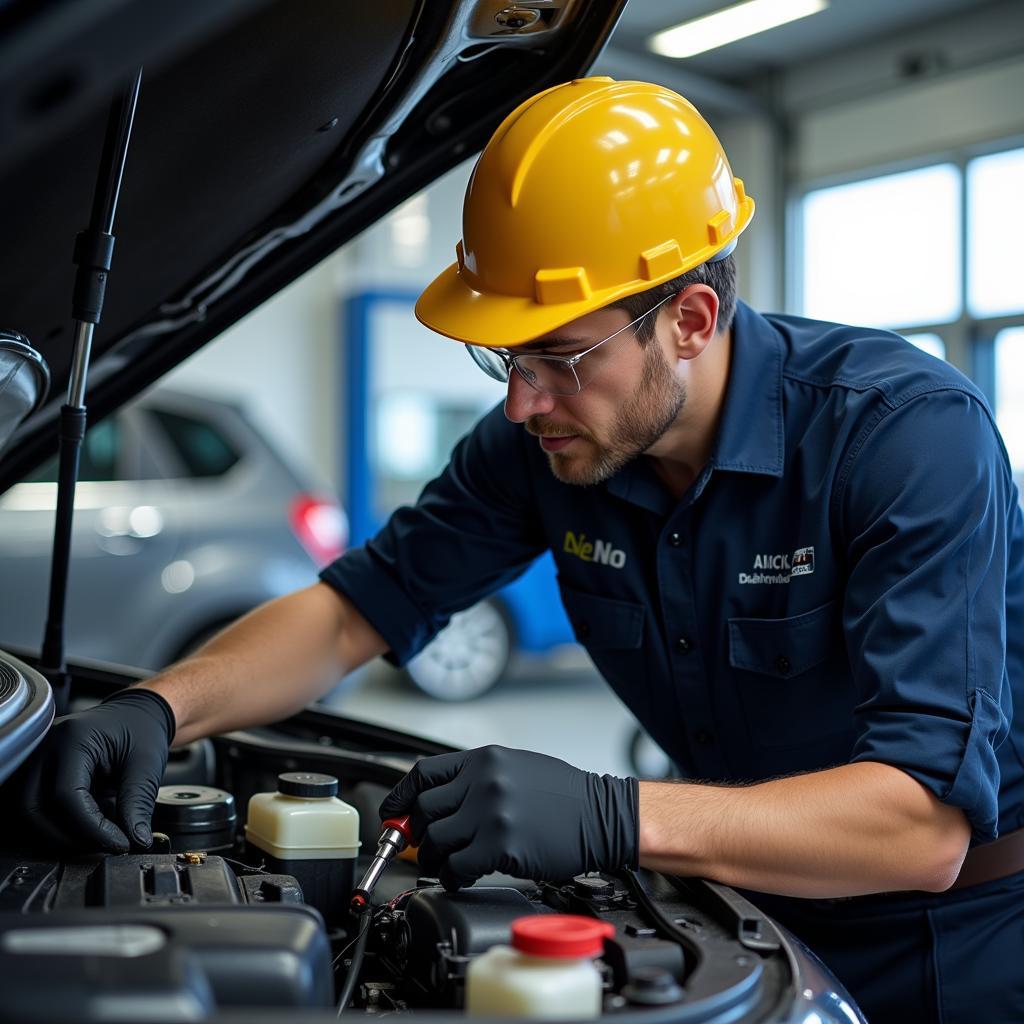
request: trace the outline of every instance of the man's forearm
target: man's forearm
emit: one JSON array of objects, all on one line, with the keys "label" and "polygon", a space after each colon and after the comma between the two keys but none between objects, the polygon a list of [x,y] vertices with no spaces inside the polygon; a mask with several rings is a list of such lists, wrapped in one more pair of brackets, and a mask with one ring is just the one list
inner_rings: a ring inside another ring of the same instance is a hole
[{"label": "man's forearm", "polygon": [[833,897],[912,889],[942,891],[954,881],[970,839],[970,828],[961,810],[943,804],[909,775],[886,764],[864,762],[743,787],[727,787],[701,784],[641,782],[640,789],[640,861],[643,866],[765,892],[804,897]]},{"label": "man's forearm", "polygon": [[156,691],[170,703],[177,720],[176,747],[202,736],[277,720],[295,712],[330,689],[343,675],[384,651],[387,645],[350,603],[325,584],[321,583],[262,605],[213,638],[191,656],[141,685]]}]

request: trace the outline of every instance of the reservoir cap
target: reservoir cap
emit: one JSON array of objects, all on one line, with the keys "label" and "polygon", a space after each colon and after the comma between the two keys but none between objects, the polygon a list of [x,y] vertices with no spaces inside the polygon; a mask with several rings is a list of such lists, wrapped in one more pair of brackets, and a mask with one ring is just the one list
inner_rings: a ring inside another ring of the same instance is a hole
[{"label": "reservoir cap", "polygon": [[205,786],[186,785],[160,786],[154,808],[153,823],[155,830],[169,834],[216,831],[225,828],[234,829],[236,821],[235,801],[233,795],[223,790]]},{"label": "reservoir cap", "polygon": [[605,938],[610,938],[616,933],[612,923],[578,915],[556,914],[544,914],[516,919],[511,926],[512,946],[519,951],[531,955],[546,957],[582,958],[600,955],[603,951]]},{"label": "reservoir cap", "polygon": [[338,779],[331,775],[318,773],[300,772],[279,773],[278,780],[278,791],[283,794],[292,796],[318,798],[328,798],[336,796],[338,792]]}]

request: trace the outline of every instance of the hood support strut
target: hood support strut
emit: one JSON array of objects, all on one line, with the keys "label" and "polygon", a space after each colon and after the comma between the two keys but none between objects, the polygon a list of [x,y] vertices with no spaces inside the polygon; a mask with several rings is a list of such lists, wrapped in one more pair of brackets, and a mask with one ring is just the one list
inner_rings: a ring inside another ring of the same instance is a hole
[{"label": "hood support strut", "polygon": [[66,404],[61,406],[57,503],[51,569],[48,615],[41,654],[41,669],[53,688],[57,714],[67,713],[69,681],[66,671],[64,644],[65,604],[70,561],[73,510],[81,447],[86,429],[85,393],[93,333],[101,318],[107,280],[111,268],[115,240],[113,226],[141,82],[141,68],[128,86],[111,104],[89,224],[76,238],[73,259],[77,267],[72,303],[72,316],[76,323],[75,344]]}]

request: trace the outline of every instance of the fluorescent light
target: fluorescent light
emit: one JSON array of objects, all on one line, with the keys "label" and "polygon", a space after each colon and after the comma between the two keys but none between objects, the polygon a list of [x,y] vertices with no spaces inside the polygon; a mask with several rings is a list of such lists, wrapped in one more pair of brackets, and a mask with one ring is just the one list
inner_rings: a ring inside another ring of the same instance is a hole
[{"label": "fluorescent light", "polygon": [[655,52],[663,56],[674,58],[689,57],[768,30],[789,22],[820,12],[828,6],[829,0],[748,0],[716,12],[681,24],[652,36],[648,45]]}]

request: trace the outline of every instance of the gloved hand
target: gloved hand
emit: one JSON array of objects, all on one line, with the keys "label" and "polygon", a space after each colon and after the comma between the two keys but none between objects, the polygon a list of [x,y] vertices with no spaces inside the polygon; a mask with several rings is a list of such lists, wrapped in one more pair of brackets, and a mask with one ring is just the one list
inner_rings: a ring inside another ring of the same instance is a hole
[{"label": "gloved hand", "polygon": [[638,859],[638,780],[585,772],[548,755],[498,746],[489,746],[462,752],[421,759],[380,805],[381,819],[410,814],[412,831],[419,844],[419,864],[450,890],[469,885],[490,871],[500,871],[517,877],[557,881],[588,871],[636,868]]},{"label": "gloved hand", "polygon": [[[126,853],[132,843],[146,848],[152,844],[151,817],[176,727],[174,713],[165,699],[149,689],[129,688],[114,693],[97,706],[57,719],[43,742],[21,769],[15,783],[18,803],[30,826],[57,845]],[[116,789],[116,824],[103,815],[96,799],[105,783]]]}]

